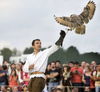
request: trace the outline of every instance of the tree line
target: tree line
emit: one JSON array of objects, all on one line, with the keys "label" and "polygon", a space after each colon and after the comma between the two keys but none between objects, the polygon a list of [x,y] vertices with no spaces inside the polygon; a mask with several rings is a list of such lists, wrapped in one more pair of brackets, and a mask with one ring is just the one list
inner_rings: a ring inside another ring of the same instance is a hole
[{"label": "tree line", "polygon": [[[91,62],[92,61],[96,61],[98,64],[100,61],[100,53],[95,52],[97,53],[91,52],[80,54],[77,48],[73,46],[69,47],[69,48],[65,50],[62,48],[61,48],[56,52],[49,57],[49,62],[57,60],[59,60],[63,63],[71,61],[80,61],[78,62],[84,61]],[[0,52],[2,53],[0,54],[4,56],[4,60],[10,61],[9,60],[9,58],[12,56],[21,55],[19,54],[18,53],[17,49],[10,50],[9,48],[3,48]],[[24,49],[23,54],[30,54],[34,51],[32,47],[28,47],[30,48],[25,48],[25,51]],[[44,50],[46,48],[43,48],[40,50]]]}]

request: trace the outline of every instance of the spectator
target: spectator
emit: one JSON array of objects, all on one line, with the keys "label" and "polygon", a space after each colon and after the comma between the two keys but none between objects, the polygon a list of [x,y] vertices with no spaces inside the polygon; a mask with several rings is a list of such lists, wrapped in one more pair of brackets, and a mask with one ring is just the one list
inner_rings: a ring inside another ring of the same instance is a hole
[{"label": "spectator", "polygon": [[5,77],[4,75],[5,79],[5,85],[9,85],[8,82],[8,67],[5,65],[2,66],[2,67],[5,73]]},{"label": "spectator", "polygon": [[100,92],[100,64],[98,64],[96,68],[96,72],[95,70],[93,74],[95,82],[96,92]]},{"label": "spectator", "polygon": [[56,66],[55,62],[52,62],[51,65],[51,70],[49,71],[49,75],[46,77],[50,79],[48,84],[49,90],[49,92],[51,92],[51,90],[52,88],[57,86],[58,84],[59,86],[59,78],[60,74],[58,70],[57,68],[56,70]]},{"label": "spectator", "polygon": [[29,81],[29,73],[25,72],[23,72],[23,83],[26,87],[28,85]]},{"label": "spectator", "polygon": [[56,63],[56,67],[57,69],[61,69],[61,64],[59,60],[58,60],[54,63]]},{"label": "spectator", "polygon": [[93,66],[94,71],[96,68],[96,64],[97,66],[96,61],[92,61],[91,63]]},{"label": "spectator", "polygon": [[[70,67],[68,66],[64,66],[63,69],[62,81],[62,85],[65,86],[71,86],[70,77]],[[69,92],[70,88],[69,87],[65,87],[64,91],[65,89],[65,92]]]},{"label": "spectator", "polygon": [[[83,86],[83,83],[82,82],[83,71],[82,68],[79,67],[79,62],[76,62],[74,63],[74,67],[71,68],[71,74],[72,76],[71,76],[71,81],[73,86],[75,86],[75,88],[73,89],[75,92],[84,92],[83,88],[80,88],[81,86]],[[76,88],[76,87],[79,87],[79,88]]]},{"label": "spectator", "polygon": [[10,76],[9,77],[9,87],[13,88],[18,86],[18,76],[15,69],[14,68],[11,72]]},{"label": "spectator", "polygon": [[16,66],[16,72],[18,76],[18,80],[21,86],[21,83],[23,86],[23,74],[22,67],[20,63],[17,63]]},{"label": "spectator", "polygon": [[7,72],[3,70],[2,66],[0,64],[0,87],[2,85],[6,85],[7,81],[7,80],[4,79],[7,77]]},{"label": "spectator", "polygon": [[85,92],[89,92],[90,91],[90,87],[91,77],[92,72],[90,66],[86,66],[85,68],[85,72],[83,76],[83,81],[86,87],[85,88]]},{"label": "spectator", "polygon": [[73,61],[69,61],[71,62],[68,62],[68,65],[71,69],[74,65],[74,62]]},{"label": "spectator", "polygon": [[81,67],[83,70],[83,72],[85,72],[86,62],[87,61],[82,61],[81,63]]}]

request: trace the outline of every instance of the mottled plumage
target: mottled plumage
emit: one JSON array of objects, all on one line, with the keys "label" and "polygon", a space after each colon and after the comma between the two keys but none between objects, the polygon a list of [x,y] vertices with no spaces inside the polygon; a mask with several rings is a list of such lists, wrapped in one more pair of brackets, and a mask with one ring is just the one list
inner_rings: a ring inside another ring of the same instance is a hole
[{"label": "mottled plumage", "polygon": [[69,17],[55,17],[55,20],[60,24],[66,26],[70,28],[70,30],[75,30],[76,33],[81,34],[85,34],[86,27],[85,24],[87,24],[89,21],[90,20],[92,19],[95,12],[96,6],[94,2],[93,1],[89,1],[86,6],[85,8],[84,6],[83,12],[79,15],[73,14]]}]

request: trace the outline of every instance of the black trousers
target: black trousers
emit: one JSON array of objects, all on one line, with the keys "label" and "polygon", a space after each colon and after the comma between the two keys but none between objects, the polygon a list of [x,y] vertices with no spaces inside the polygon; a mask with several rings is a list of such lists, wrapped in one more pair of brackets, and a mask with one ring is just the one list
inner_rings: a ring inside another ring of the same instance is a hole
[{"label": "black trousers", "polygon": [[[80,86],[84,86],[84,84],[82,83],[72,83],[73,86],[78,86],[76,87]],[[84,88],[78,88],[78,92],[84,92]]]}]

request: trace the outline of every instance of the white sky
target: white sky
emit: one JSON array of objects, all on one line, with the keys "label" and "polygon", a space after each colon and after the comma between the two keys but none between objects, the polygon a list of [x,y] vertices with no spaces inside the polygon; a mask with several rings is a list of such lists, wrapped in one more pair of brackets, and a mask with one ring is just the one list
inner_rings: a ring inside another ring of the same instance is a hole
[{"label": "white sky", "polygon": [[[4,42],[10,44],[9,46],[14,47],[18,48],[16,49],[24,50],[25,47],[30,47],[31,45],[31,41],[36,38],[37,38],[41,39],[43,47],[46,46],[46,47],[52,45],[59,37],[59,33],[61,29],[65,29],[66,28],[62,26],[55,22],[53,15],[60,16],[68,16],[71,14],[80,14],[83,9],[83,8],[87,3],[90,0],[0,0],[0,42]],[[100,18],[100,0],[94,0],[97,6],[95,14],[92,20],[87,25],[86,35],[78,35],[73,32],[69,32],[66,37],[63,45],[64,49],[66,49],[72,45],[77,47],[80,52],[82,53],[87,52],[92,52],[90,51],[96,52],[100,52],[100,43],[99,39],[100,35],[100,22],[99,24]]]}]

